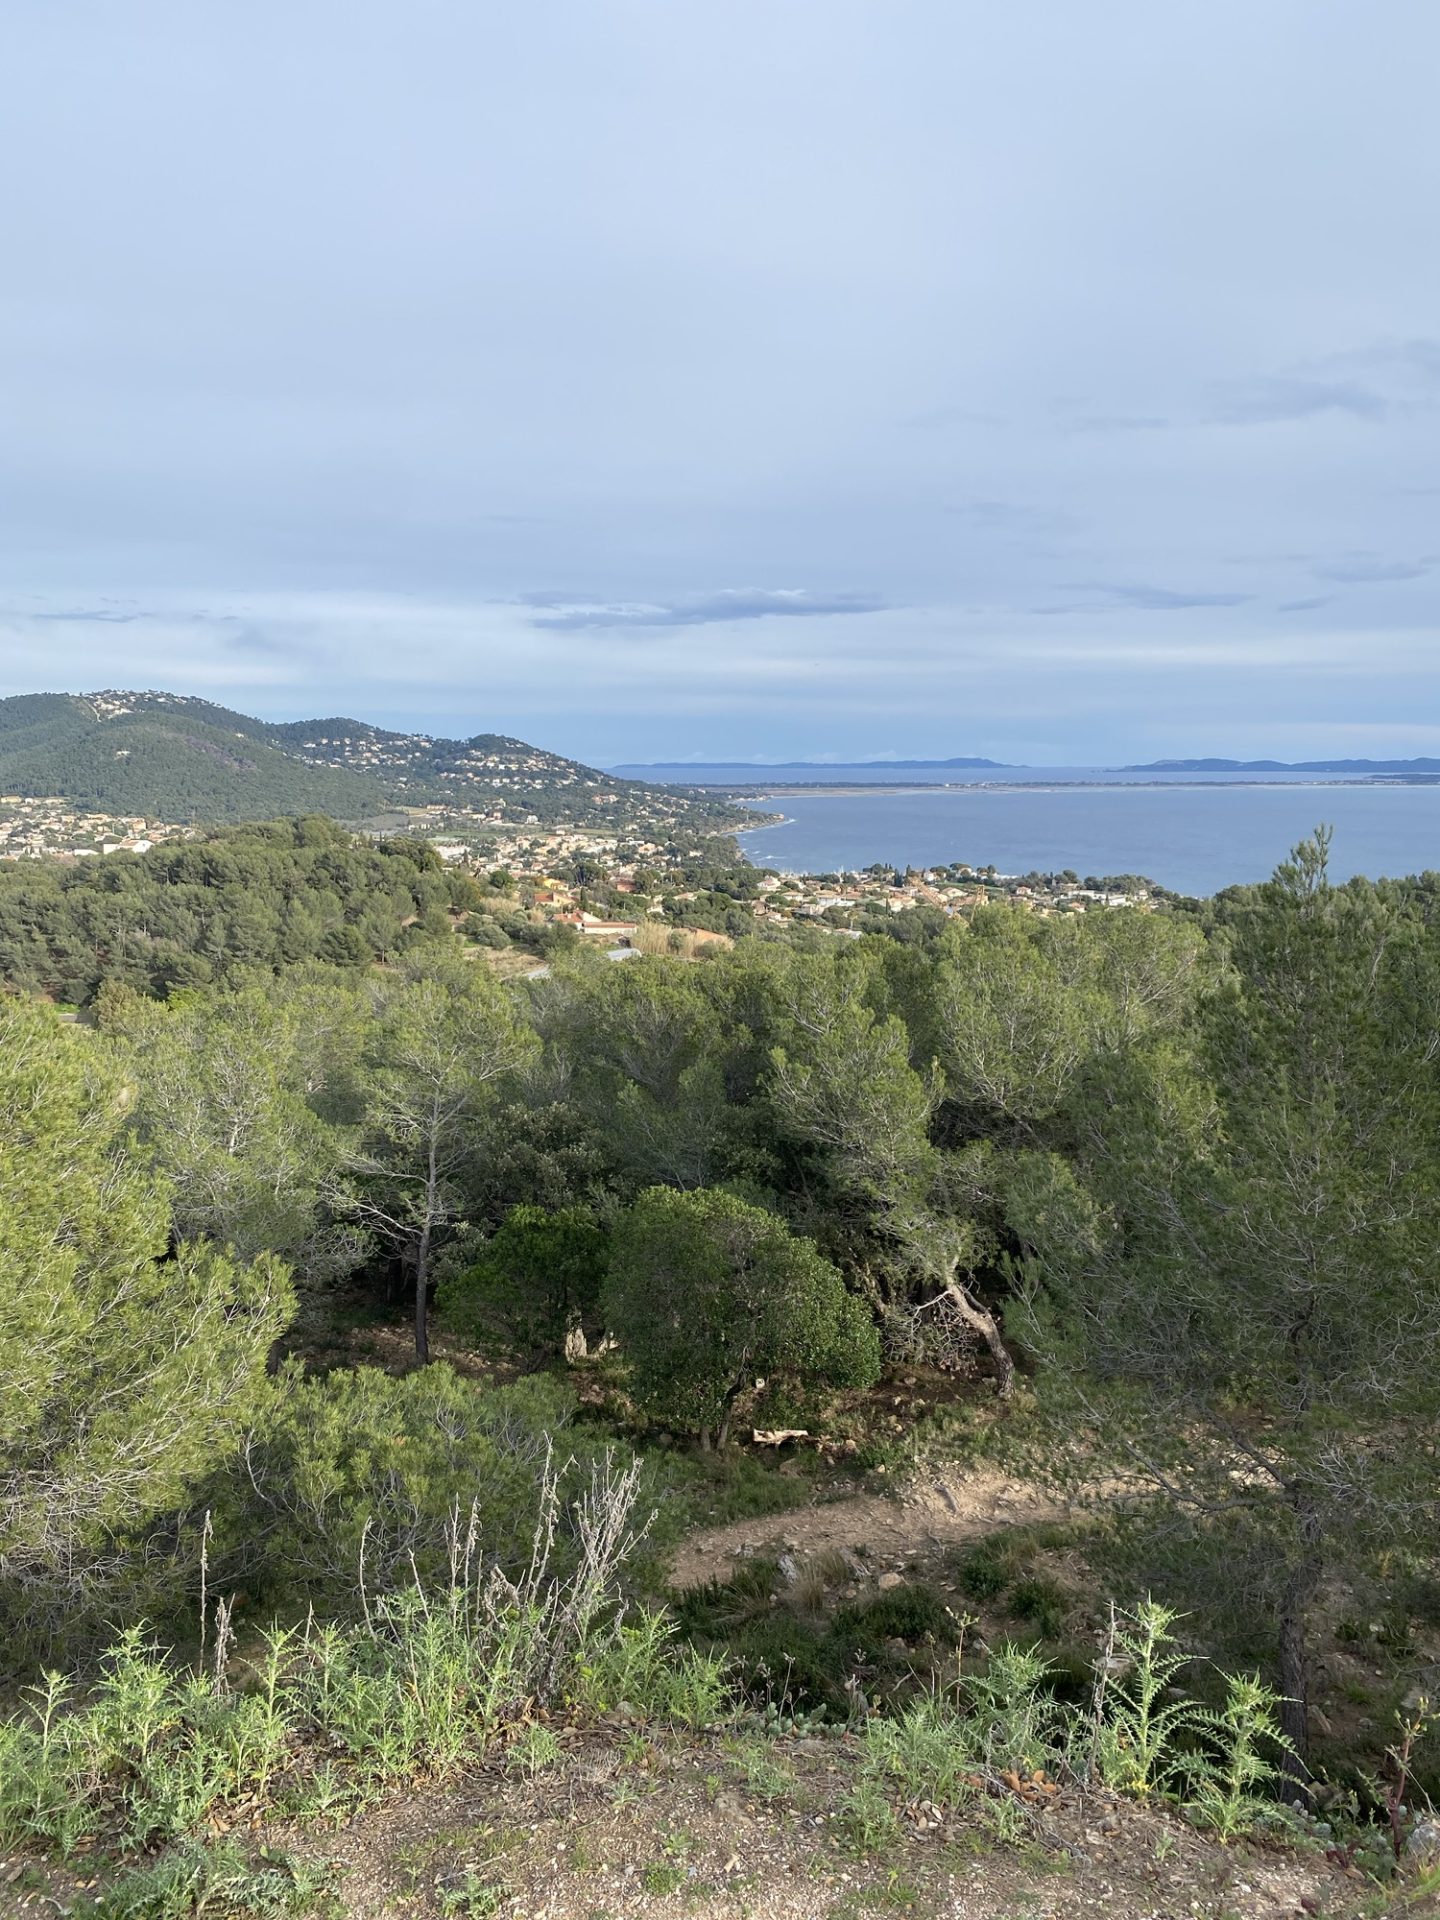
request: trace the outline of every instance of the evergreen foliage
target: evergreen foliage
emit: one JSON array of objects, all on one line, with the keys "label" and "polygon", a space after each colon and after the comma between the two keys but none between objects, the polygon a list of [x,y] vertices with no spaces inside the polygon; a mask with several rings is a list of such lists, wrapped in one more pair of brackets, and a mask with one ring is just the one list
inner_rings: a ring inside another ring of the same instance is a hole
[{"label": "evergreen foliage", "polygon": [[[65,1629],[83,1649],[103,1614],[122,1621],[192,1596],[206,1509],[212,1570],[278,1610],[354,1608],[362,1549],[376,1591],[442,1572],[473,1499],[477,1550],[507,1578],[523,1552],[548,1435],[564,1489],[594,1461],[562,1393],[538,1381],[491,1394],[435,1366],[403,1379],[340,1367],[324,1379],[266,1363],[292,1312],[291,1271],[313,1323],[341,1316],[320,1291],[342,1281],[359,1316],[409,1300],[423,1363],[434,1291],[450,1338],[512,1363],[548,1365],[607,1335],[586,1392],[679,1433],[725,1442],[740,1419],[803,1425],[826,1397],[873,1382],[881,1360],[954,1362],[978,1346],[1013,1415],[1002,1427],[1052,1478],[1134,1494],[1105,1540],[1132,1555],[1125,1592],[1181,1588],[1181,1553],[1210,1570],[1194,1597],[1196,1635],[1219,1636],[1228,1608],[1281,1693],[1291,1767],[1302,1764],[1314,1624],[1328,1593],[1385,1590],[1436,1565],[1435,1435],[1440,1418],[1440,919],[1431,882],[1331,885],[1321,842],[1304,845],[1265,888],[1237,890],[1200,916],[1112,911],[1059,920],[991,907],[917,942],[867,937],[808,950],[751,940],[702,963],[561,953],[544,979],[503,984],[452,928],[463,885],[416,842],[364,845],[313,819],[238,830],[138,858],[0,873],[0,1074],[0,1620],[18,1661]],[[972,1559],[966,1586],[1042,1624],[1057,1611],[1054,1591]],[[63,1021],[40,993],[93,1001],[93,1020]],[[1171,1556],[1137,1579],[1147,1535]]]},{"label": "evergreen foliage", "polygon": [[647,1411],[707,1440],[714,1432],[724,1444],[735,1403],[762,1380],[774,1400],[811,1385],[860,1386],[874,1379],[879,1369],[878,1341],[867,1314],[812,1244],[794,1236],[778,1218],[720,1189],[688,1194],[658,1187],[642,1194],[618,1225],[604,1298],[605,1316],[625,1346],[635,1393]]},{"label": "evergreen foliage", "polygon": [[1078,1109],[1085,1141],[1075,1163],[1037,1161],[1012,1195],[1012,1216],[1031,1250],[1025,1332],[1044,1368],[1043,1390],[1052,1413],[1082,1427],[1103,1456],[1149,1482],[1165,1509],[1224,1553],[1226,1584],[1276,1624],[1275,1656],[1292,1746],[1304,1752],[1309,1675],[1306,1618],[1326,1577],[1387,1555],[1399,1535],[1429,1554],[1439,1548],[1433,1443],[1440,1411],[1440,1135],[1440,956],[1420,927],[1367,887],[1329,884],[1323,838],[1303,845],[1232,926],[1229,972],[1183,1039],[1119,1054],[1097,1072]]},{"label": "evergreen foliage", "polygon": [[588,1335],[596,1334],[600,1292],[608,1261],[608,1235],[587,1207],[569,1206],[550,1211],[533,1204],[513,1207],[486,1246],[480,1259],[443,1288],[440,1304],[446,1326],[482,1351],[518,1355],[541,1362],[572,1352],[584,1354]]},{"label": "evergreen foliage", "polygon": [[128,1087],[101,1051],[32,1002],[0,1001],[0,1619],[11,1633],[46,1638],[84,1627],[127,1579],[142,1572],[146,1531],[183,1503],[193,1482],[239,1446],[265,1395],[265,1359],[293,1304],[284,1267],[270,1254],[243,1265],[201,1242],[170,1250],[171,1216],[166,1185],[123,1145]]},{"label": "evergreen foliage", "polygon": [[446,873],[433,850],[418,840],[359,841],[324,818],[310,817],[224,831],[193,842],[171,843],[139,855],[120,853],[67,867],[39,862],[0,867],[0,977],[12,988],[85,1006],[106,982],[157,995],[242,977],[246,969],[280,970],[312,959],[344,967],[367,967],[400,951],[414,938],[409,925],[435,908],[446,908],[465,877]]}]

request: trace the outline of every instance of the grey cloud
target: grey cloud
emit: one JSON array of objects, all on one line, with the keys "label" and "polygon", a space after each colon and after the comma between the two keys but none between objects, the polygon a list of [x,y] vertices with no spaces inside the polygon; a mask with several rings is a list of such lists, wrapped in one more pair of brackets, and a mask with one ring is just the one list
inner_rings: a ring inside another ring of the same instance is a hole
[{"label": "grey cloud", "polygon": [[1103,435],[1158,431],[1166,429],[1171,423],[1168,419],[1156,415],[1113,413],[1095,413],[1074,417],[1066,422],[1066,430],[1074,433]]},{"label": "grey cloud", "polygon": [[1440,341],[1419,337],[1354,348],[1328,354],[1285,373],[1257,377],[1212,388],[1207,424],[1237,426],[1298,421],[1332,413],[1372,422],[1413,413],[1431,403],[1417,395],[1416,389],[1440,383]]},{"label": "grey cloud", "polygon": [[975,528],[998,533],[1053,532],[1069,522],[1070,516],[1049,508],[1030,506],[1005,500],[982,498],[945,504],[941,510],[948,516],[967,522]]},{"label": "grey cloud", "polygon": [[[1180,611],[1195,608],[1218,608],[1242,605],[1253,599],[1252,595],[1240,593],[1175,590],[1151,585],[1101,582],[1068,582],[1068,590],[1093,593],[1102,596],[1101,604],[1147,611]],[[1063,608],[1046,608],[1046,612],[1070,610]]]},{"label": "grey cloud", "polygon": [[[5,200],[0,366],[18,368],[0,439],[0,581],[16,616],[0,632],[0,685],[159,684],[289,714],[338,711],[535,736],[584,758],[870,750],[925,755],[974,723],[998,759],[1173,752],[1176,712],[1204,724],[1197,749],[1319,758],[1342,726],[1389,723],[1365,687],[1412,675],[1389,711],[1407,728],[1440,711],[1440,652],[1417,604],[1435,580],[1385,585],[1431,550],[1440,374],[1429,182],[1413,151],[1440,61],[1440,9],[1410,9],[1406,60],[1395,61],[1364,9],[1334,8],[1325,33],[1296,33],[1305,4],[1089,8],[1085,32],[1035,34],[1022,7],[761,0],[408,8],[401,32],[393,0],[235,8],[72,1],[7,9],[0,169],[28,184]],[[1333,594],[1326,622],[1275,603]],[[1337,100],[1367,139],[1334,139]]]},{"label": "grey cloud", "polygon": [[224,644],[231,651],[242,654],[288,658],[305,655],[311,651],[290,632],[268,632],[260,628],[247,625],[225,637]]},{"label": "grey cloud", "polygon": [[987,525],[1010,525],[1033,517],[1033,510],[1004,501],[989,499],[976,499],[948,505],[944,509],[947,513]]},{"label": "grey cloud", "polygon": [[994,412],[955,405],[942,405],[908,415],[899,424],[909,430],[932,431],[958,426],[994,427],[1005,425],[1004,417]]},{"label": "grey cloud", "polygon": [[622,603],[582,602],[556,596],[529,596],[525,603],[546,610],[533,617],[533,626],[552,631],[595,629],[670,628],[755,620],[772,617],[809,617],[863,613],[880,610],[882,603],[874,597],[851,594],[816,595],[803,590],[726,589],[706,596],[692,596],[666,603]]},{"label": "grey cloud", "polygon": [[1433,561],[1426,559],[1413,562],[1392,562],[1369,556],[1357,556],[1315,567],[1314,571],[1319,578],[1347,584],[1379,584],[1403,582],[1421,578],[1431,571]]},{"label": "grey cloud", "polygon": [[1334,369],[1356,369],[1382,379],[1398,377],[1403,382],[1440,383],[1440,340],[1420,337],[1386,341],[1374,345],[1352,349],[1331,356],[1321,365]]},{"label": "grey cloud", "polygon": [[1390,407],[1384,396],[1355,381],[1297,376],[1267,376],[1216,391],[1206,422],[1215,425],[1252,425],[1299,421],[1332,412],[1372,421],[1383,419]]},{"label": "grey cloud", "polygon": [[128,624],[144,617],[139,611],[122,612],[104,608],[74,607],[72,608],[21,611],[17,609],[4,610],[12,616],[48,622],[65,622]]}]

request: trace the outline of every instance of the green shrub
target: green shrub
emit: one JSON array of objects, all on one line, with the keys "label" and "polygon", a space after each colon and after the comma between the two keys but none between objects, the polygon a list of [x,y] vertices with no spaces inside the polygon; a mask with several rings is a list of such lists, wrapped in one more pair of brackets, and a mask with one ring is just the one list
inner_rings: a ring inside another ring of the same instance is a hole
[{"label": "green shrub", "polygon": [[169,1188],[140,1157],[126,1151],[122,1130],[132,1091],[104,1043],[25,1000],[0,997],[0,1668],[17,1654],[83,1648],[100,1620],[131,1616],[164,1594],[167,1556],[166,1523],[216,1461],[235,1456],[270,1399],[266,1356],[294,1310],[294,1297],[284,1268],[269,1254],[244,1265],[205,1245],[174,1245]]},{"label": "green shrub", "polygon": [[1014,1618],[1032,1623],[1045,1639],[1057,1638],[1063,1630],[1067,1607],[1065,1595],[1056,1582],[1046,1576],[1030,1575],[1017,1581],[1009,1593],[1008,1608]]},{"label": "green shrub", "polygon": [[574,1697],[581,1707],[594,1712],[610,1712],[623,1705],[640,1718],[695,1728],[712,1725],[728,1715],[731,1697],[725,1657],[677,1644],[675,1620],[661,1613],[643,1612],[630,1622],[622,1622],[578,1667]]},{"label": "green shrub", "polygon": [[512,1208],[475,1263],[441,1288],[439,1309],[446,1326],[484,1351],[519,1354],[536,1361],[560,1357],[570,1338],[596,1333],[595,1315],[608,1258],[608,1235],[587,1207],[573,1206],[551,1211],[531,1204]]},{"label": "green shrub", "polygon": [[1010,1583],[1011,1576],[1008,1567],[993,1545],[987,1542],[976,1546],[967,1553],[961,1563],[958,1577],[960,1586],[967,1596],[978,1601],[994,1599],[1006,1590]]},{"label": "green shrub", "polygon": [[770,1399],[823,1384],[860,1386],[875,1380],[879,1370],[879,1339],[864,1306],[847,1292],[839,1273],[811,1241],[795,1236],[780,1218],[719,1188],[681,1193],[659,1186],[643,1192],[617,1227],[604,1299],[605,1319],[620,1338],[637,1402],[656,1417],[702,1437],[726,1440],[736,1407],[763,1376]]},{"label": "green shrub", "polygon": [[[542,1471],[554,1447],[565,1493],[579,1483],[580,1470],[604,1451],[599,1442],[568,1430],[575,1403],[563,1385],[537,1375],[503,1388],[477,1387],[441,1364],[398,1378],[369,1367],[306,1379],[293,1363],[282,1376],[274,1413],[250,1449],[243,1475],[232,1476],[216,1497],[220,1575],[272,1606],[313,1607],[322,1617],[345,1618],[361,1606],[361,1584],[374,1595],[419,1579],[429,1587],[446,1579],[457,1521],[463,1534],[474,1523],[473,1549],[509,1570],[522,1566],[530,1549]],[[579,1467],[564,1467],[573,1452]]]},{"label": "green shrub", "polygon": [[234,1841],[211,1843],[187,1840],[161,1854],[157,1860],[124,1870],[109,1885],[69,1910],[80,1920],[189,1920],[196,1914],[214,1915],[216,1920],[283,1920],[339,1911],[329,1889],[329,1871],[323,1866],[298,1862],[268,1848],[252,1858]]},{"label": "green shrub", "polygon": [[227,1606],[218,1608],[209,1660],[199,1669],[183,1667],[134,1628],[116,1644],[84,1697],[59,1674],[32,1691],[21,1712],[0,1722],[0,1845],[44,1843],[69,1856],[79,1849],[156,1850],[185,1839],[218,1810],[245,1800],[330,1817],[398,1782],[448,1774],[483,1757],[497,1738],[541,1708],[619,1686],[647,1713],[698,1724],[720,1712],[726,1694],[722,1664],[673,1646],[669,1623],[646,1615],[629,1624],[619,1615],[618,1576],[635,1536],[630,1527],[639,1469],[597,1464],[568,1508],[576,1545],[567,1571],[551,1550],[564,1502],[554,1468],[539,1470],[533,1548],[524,1572],[514,1581],[487,1565],[467,1525],[444,1583],[366,1599],[362,1621],[271,1631],[239,1680]]},{"label": "green shrub", "polygon": [[944,1645],[956,1645],[960,1638],[959,1622],[932,1587],[915,1581],[871,1598],[848,1604],[838,1610],[831,1630],[834,1637],[874,1655],[890,1640],[917,1642],[928,1639]]},{"label": "green shrub", "polygon": [[893,1642],[933,1640],[946,1647],[958,1642],[958,1621],[931,1588],[917,1584],[841,1608],[830,1622],[809,1617],[780,1578],[774,1560],[757,1559],[741,1563],[729,1581],[715,1580],[677,1597],[674,1608],[681,1631],[703,1647],[723,1649],[732,1664],[735,1687],[755,1706],[781,1705],[786,1712],[823,1710],[847,1717],[854,1709],[856,1689],[864,1682],[906,1675],[912,1670],[909,1654],[895,1651]]}]

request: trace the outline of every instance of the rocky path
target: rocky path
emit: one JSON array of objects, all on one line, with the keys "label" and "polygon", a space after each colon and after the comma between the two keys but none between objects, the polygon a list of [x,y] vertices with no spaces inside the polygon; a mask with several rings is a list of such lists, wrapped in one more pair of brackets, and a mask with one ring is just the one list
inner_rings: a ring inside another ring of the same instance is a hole
[{"label": "rocky path", "polygon": [[874,1575],[911,1570],[1007,1526],[1065,1518],[1068,1511],[1030,1486],[992,1467],[980,1466],[929,1476],[892,1494],[862,1494],[762,1519],[731,1523],[692,1534],[675,1553],[670,1573],[675,1587],[683,1589],[728,1576],[737,1561],[761,1552],[787,1553],[802,1561],[833,1551],[860,1560]]}]

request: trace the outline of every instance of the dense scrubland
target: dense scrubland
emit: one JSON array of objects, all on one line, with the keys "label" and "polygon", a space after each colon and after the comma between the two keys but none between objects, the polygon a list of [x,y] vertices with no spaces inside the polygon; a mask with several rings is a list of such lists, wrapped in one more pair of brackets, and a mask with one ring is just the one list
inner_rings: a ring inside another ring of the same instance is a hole
[{"label": "dense scrubland", "polygon": [[[502,981],[464,929],[476,886],[409,842],[376,848],[295,823],[165,850],[76,881],[37,870],[0,901],[0,1638],[12,1711],[0,1728],[0,1844],[130,1862],[109,1914],[301,1910],[319,1885],[203,1839],[238,1806],[310,1821],[347,1818],[399,1782],[451,1777],[490,1755],[539,1775],[575,1727],[676,1728],[750,1742],[844,1728],[847,1781],[835,1810],[859,1855],[876,1855],[919,1805],[1008,1843],[1076,1783],[1172,1807],[1224,1838],[1263,1830],[1381,1871],[1409,1846],[1435,1776],[1436,1418],[1440,1405],[1440,881],[1329,884],[1322,833],[1266,883],[1184,911],[1042,919],[993,905],[915,938],[749,940],[691,961],[556,952],[543,979]],[[983,1459],[1048,1490],[1060,1519],[968,1548],[951,1599],[926,1581],[752,1556],[733,1576],[673,1594],[667,1558],[687,1531],[939,1467],[959,1481]],[[354,1337],[402,1320],[408,1360],[355,1365]],[[821,1440],[778,1467],[757,1432]],[[498,1911],[478,1880],[449,1910]]]}]

